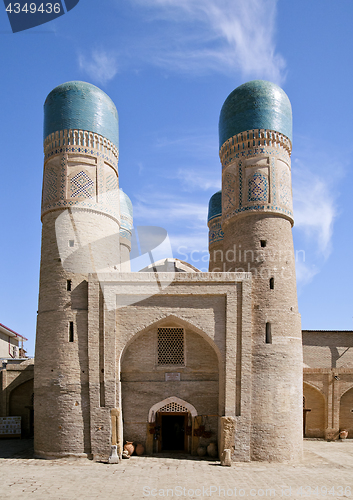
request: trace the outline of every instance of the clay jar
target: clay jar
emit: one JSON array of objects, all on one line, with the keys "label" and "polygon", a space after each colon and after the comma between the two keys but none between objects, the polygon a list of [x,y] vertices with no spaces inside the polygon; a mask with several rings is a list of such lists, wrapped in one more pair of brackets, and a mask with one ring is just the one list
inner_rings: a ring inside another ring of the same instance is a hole
[{"label": "clay jar", "polygon": [[135,452],[137,453],[135,454],[139,456],[143,455],[143,454],[145,450],[143,445],[139,443],[140,444],[137,444]]},{"label": "clay jar", "polygon": [[346,430],[341,430],[339,434],[340,439],[346,439],[348,436],[348,431]]},{"label": "clay jar", "polygon": [[124,446],[124,450],[128,451],[129,455],[131,456],[133,453],[135,449],[133,443],[133,442],[126,441],[126,444]]},{"label": "clay jar", "polygon": [[197,453],[199,457],[205,456],[206,452],[206,447],[204,446],[199,446],[197,449]]},{"label": "clay jar", "polygon": [[215,458],[216,457],[218,453],[217,452],[217,447],[216,443],[210,443],[207,447],[207,454],[211,457]]}]

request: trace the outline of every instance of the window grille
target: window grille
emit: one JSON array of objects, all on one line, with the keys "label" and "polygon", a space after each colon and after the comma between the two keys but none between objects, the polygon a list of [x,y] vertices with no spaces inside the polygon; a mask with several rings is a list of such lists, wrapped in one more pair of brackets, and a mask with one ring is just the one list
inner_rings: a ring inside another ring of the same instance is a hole
[{"label": "window grille", "polygon": [[185,413],[188,412],[188,409],[180,404],[175,402],[170,402],[172,403],[169,403],[159,409],[158,408],[158,412],[181,412]]},{"label": "window grille", "polygon": [[182,328],[158,328],[158,365],[184,365],[184,332]]}]

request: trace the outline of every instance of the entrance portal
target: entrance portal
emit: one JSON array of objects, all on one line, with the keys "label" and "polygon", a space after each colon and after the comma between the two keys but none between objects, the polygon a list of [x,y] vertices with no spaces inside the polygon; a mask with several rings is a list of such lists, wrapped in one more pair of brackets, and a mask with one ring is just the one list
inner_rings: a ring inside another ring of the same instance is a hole
[{"label": "entrance portal", "polygon": [[173,414],[170,413],[166,414],[161,414],[161,445],[162,451],[185,451],[186,447],[185,430],[187,423],[187,414]]}]

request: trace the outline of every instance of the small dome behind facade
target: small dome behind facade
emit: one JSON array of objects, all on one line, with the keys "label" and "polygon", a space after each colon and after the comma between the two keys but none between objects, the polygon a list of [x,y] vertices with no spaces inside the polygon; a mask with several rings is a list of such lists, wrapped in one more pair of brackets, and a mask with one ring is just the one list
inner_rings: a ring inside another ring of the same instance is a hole
[{"label": "small dome behind facade", "polygon": [[78,81],[73,81],[59,85],[50,92],[46,99],[44,106],[44,139],[52,133],[62,130],[82,130],[96,133],[104,137],[110,141],[117,147],[119,147],[119,139],[118,114],[115,105],[108,95],[97,87],[89,83]]},{"label": "small dome behind facade", "polygon": [[228,96],[223,105],[221,110],[219,122],[219,148],[229,139],[235,135],[248,130],[259,129],[273,130],[285,135],[292,142],[292,112],[290,100],[284,91],[277,85],[271,82],[260,80],[255,80],[246,83],[238,87]]},{"label": "small dome behind facade", "polygon": [[209,202],[208,217],[208,222],[216,217],[218,217],[222,215],[222,192],[221,190],[212,195]]},{"label": "small dome behind facade", "polygon": [[191,273],[200,272],[200,270],[188,263],[175,258],[165,258],[167,259],[162,259],[140,270],[139,272],[186,272]]}]

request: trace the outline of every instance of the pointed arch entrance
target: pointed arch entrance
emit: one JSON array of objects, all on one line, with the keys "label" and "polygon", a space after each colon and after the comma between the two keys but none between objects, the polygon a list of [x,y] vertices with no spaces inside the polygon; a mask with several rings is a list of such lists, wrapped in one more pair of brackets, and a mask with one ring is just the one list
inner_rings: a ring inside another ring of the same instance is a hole
[{"label": "pointed arch entrance", "polygon": [[196,408],[188,402],[177,397],[173,396],[154,404],[150,409],[148,419],[150,429],[154,431],[153,436],[153,441],[150,439],[146,447],[151,451],[161,452],[178,451],[191,452],[192,444],[192,432],[197,414]]},{"label": "pointed arch entrance", "polygon": [[[220,389],[220,369],[219,352],[212,339],[189,322],[173,316],[169,316],[154,323],[133,335],[123,350],[120,360],[120,381],[124,439],[144,444],[147,454],[156,452],[178,450],[195,454],[200,440],[203,446],[218,440],[218,428]],[[202,429],[198,435],[192,431]]]}]

